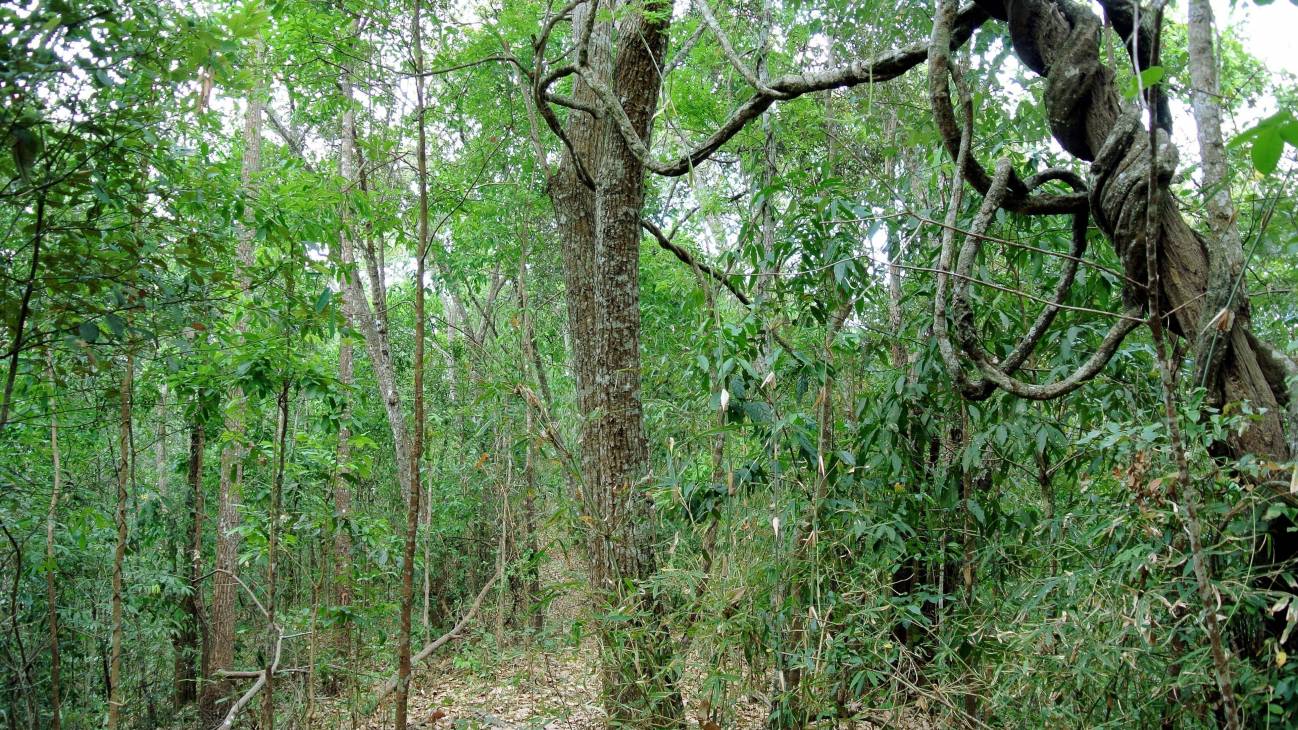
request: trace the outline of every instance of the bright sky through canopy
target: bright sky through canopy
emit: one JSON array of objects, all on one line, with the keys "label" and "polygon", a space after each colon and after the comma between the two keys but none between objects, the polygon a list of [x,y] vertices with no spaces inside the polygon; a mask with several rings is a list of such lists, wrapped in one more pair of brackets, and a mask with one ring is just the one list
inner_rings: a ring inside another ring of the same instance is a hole
[{"label": "bright sky through canopy", "polygon": [[[1257,5],[1251,0],[1214,0],[1213,4],[1219,30],[1229,27],[1236,28],[1246,49],[1262,61],[1271,71],[1285,71],[1298,76],[1298,54],[1294,52],[1295,34],[1298,30],[1298,7],[1287,0],[1277,0],[1267,5]],[[1183,6],[1177,10],[1177,18],[1183,20],[1185,11]]]}]

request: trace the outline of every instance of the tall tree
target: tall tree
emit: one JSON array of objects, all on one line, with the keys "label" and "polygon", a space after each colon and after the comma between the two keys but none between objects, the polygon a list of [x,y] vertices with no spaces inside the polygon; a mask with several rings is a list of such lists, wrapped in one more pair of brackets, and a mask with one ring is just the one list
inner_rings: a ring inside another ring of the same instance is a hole
[{"label": "tall tree", "polygon": [[409,489],[403,557],[398,655],[398,684],[395,697],[397,730],[406,730],[411,662],[413,590],[414,565],[419,523],[421,486],[420,469],[424,446],[425,291],[425,266],[428,249],[429,222],[424,61],[421,18],[422,0],[414,0],[411,24],[414,59],[416,98],[415,116],[417,131],[416,143],[418,200],[415,280],[413,394],[413,437],[409,458]]},{"label": "tall tree", "polygon": [[[639,586],[657,571],[652,505],[643,490],[649,460],[642,413],[640,371],[639,265],[642,209],[645,197],[645,167],[615,125],[574,114],[567,133],[571,147],[551,187],[564,250],[570,331],[580,412],[591,415],[581,434],[584,505],[593,522],[589,544],[591,585],[610,611],[633,617],[630,631],[611,620],[603,623],[603,684],[613,724],[671,728],[683,723],[683,709],[675,675],[671,640],[663,621],[663,607]],[[671,9],[661,2],[619,8],[616,53],[608,55],[613,27],[590,3],[571,15],[574,32],[579,36],[578,57],[583,66],[575,96],[579,104],[600,98],[596,89],[607,84],[634,136],[648,140],[661,86]],[[536,104],[544,109],[547,103],[538,84]]]},{"label": "tall tree", "polygon": [[48,351],[46,371],[49,382],[50,394],[48,401],[50,416],[50,443],[52,478],[52,488],[46,522],[46,591],[50,654],[50,707],[51,713],[50,730],[60,730],[62,721],[61,695],[62,685],[59,633],[57,577],[57,563],[55,551],[55,533],[58,507],[62,489],[62,473],[61,454],[58,439],[57,412],[55,396],[57,385],[54,369],[53,353]]},{"label": "tall tree", "polygon": [[[217,702],[230,691],[230,682],[222,673],[233,668],[235,640],[241,490],[247,414],[246,397],[241,387],[236,383],[230,390],[225,418],[223,444],[220,462],[216,533],[216,550],[212,600],[208,624],[208,654],[206,684],[200,698],[200,715],[205,726],[213,727],[225,716]],[[252,50],[253,84],[245,101],[241,174],[242,191],[245,199],[244,210],[238,230],[236,277],[241,292],[246,298],[251,294],[256,226],[255,207],[261,170],[262,132],[266,93],[258,66],[261,61],[262,48],[259,41]],[[247,330],[247,322],[238,319],[235,324],[236,338],[242,338]]]},{"label": "tall tree", "polygon": [[206,431],[198,410],[200,406],[196,395],[189,423],[188,457],[186,463],[186,481],[185,516],[183,524],[185,528],[182,553],[189,577],[189,590],[181,600],[182,624],[174,639],[175,659],[174,679],[177,707],[184,706],[197,699],[198,677],[205,656],[202,612],[203,542],[205,495],[203,480],[203,461],[206,442]]}]

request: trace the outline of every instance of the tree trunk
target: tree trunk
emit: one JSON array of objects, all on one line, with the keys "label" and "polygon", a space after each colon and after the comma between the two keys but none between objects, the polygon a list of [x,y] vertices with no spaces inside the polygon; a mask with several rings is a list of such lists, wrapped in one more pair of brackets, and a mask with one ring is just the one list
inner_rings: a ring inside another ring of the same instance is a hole
[{"label": "tree trunk", "polygon": [[[568,329],[577,399],[577,412],[583,420],[579,442],[583,472],[589,473],[595,444],[592,432],[598,400],[595,390],[595,354],[597,310],[595,297],[596,251],[595,192],[584,185],[578,174],[574,153],[587,170],[597,170],[600,166],[603,129],[608,124],[583,113],[572,113],[566,133],[572,142],[572,154],[565,153],[564,160],[549,183],[563,259]],[[589,43],[588,62],[596,76],[605,81],[611,77],[611,22],[598,18],[593,25]],[[599,103],[595,92],[578,78],[574,83],[573,97],[580,103],[594,105]],[[573,28],[586,25],[590,4],[583,4],[573,13]],[[584,510],[590,510],[592,484],[587,480],[580,501]]]},{"label": "tree trunk", "polygon": [[[351,606],[351,579],[352,547],[350,530],[351,492],[348,478],[350,455],[350,422],[352,415],[351,398],[347,392],[351,387],[353,379],[353,355],[351,341],[344,334],[339,343],[338,380],[344,394],[337,445],[335,473],[333,481],[334,519],[332,580],[333,580],[335,606],[345,609]],[[350,662],[352,655],[352,628],[350,619],[346,617],[339,621],[334,643],[336,657],[346,663]],[[339,689],[335,681],[333,690]]]},{"label": "tree trunk", "polygon": [[424,409],[423,386],[425,347],[425,268],[429,234],[424,84],[421,18],[422,1],[414,0],[412,26],[416,78],[417,172],[419,199],[415,289],[415,356],[413,368],[413,439],[409,456],[409,488],[401,588],[400,627],[398,651],[398,681],[396,691],[396,730],[406,730],[408,696],[411,671],[411,617],[413,605],[413,577],[420,508],[420,461],[422,457],[424,433]]},{"label": "tree trunk", "polygon": [[[564,260],[568,320],[578,411],[584,417],[580,445],[583,491],[580,502],[593,527],[588,534],[591,586],[606,610],[634,617],[630,622],[607,623],[601,627],[605,700],[612,726],[673,727],[682,724],[683,711],[671,661],[671,645],[657,600],[638,591],[636,584],[656,572],[651,504],[641,491],[649,462],[640,401],[639,310],[638,266],[645,169],[612,124],[575,110],[570,114],[566,135],[572,144],[549,183]],[[579,5],[572,14],[573,29],[591,28],[583,59],[595,84],[609,84],[638,135],[647,140],[659,94],[670,12],[660,1],[643,8],[629,8],[621,20],[616,66],[611,56],[612,24],[603,18],[590,18],[591,4]],[[600,107],[600,97],[586,79],[576,78],[572,96],[581,104]],[[596,182],[594,192],[585,186],[578,165]],[[538,108],[547,102],[534,98]]]},{"label": "tree trunk", "polygon": [[[521,603],[530,613],[530,625],[538,633],[544,628],[544,614],[537,603],[540,597],[540,577],[537,559],[539,548],[536,501],[537,486],[536,473],[536,462],[538,458],[536,437],[533,431],[533,412],[530,406],[524,406],[526,448],[524,460],[524,482],[523,521],[528,558]],[[529,369],[534,368],[537,382],[547,407],[549,407],[549,390],[542,365],[536,350],[534,326],[532,322],[527,289],[527,274],[528,246],[525,238],[520,245],[519,273],[516,281],[521,322],[521,341],[523,352],[520,376],[526,382]]]},{"label": "tree trunk", "polygon": [[205,428],[196,420],[190,424],[189,452],[187,470],[187,503],[188,539],[184,551],[192,591],[181,600],[182,624],[173,642],[175,653],[174,682],[176,707],[180,708],[194,701],[197,695],[197,678],[196,667],[204,653],[200,644],[203,628],[200,595],[202,575],[202,538],[204,502],[202,479],[203,454],[205,446]]},{"label": "tree trunk", "polygon": [[[606,607],[633,620],[603,625],[605,698],[612,726],[675,727],[683,725],[683,709],[672,662],[672,645],[658,600],[638,585],[657,571],[652,505],[643,490],[648,468],[648,448],[642,415],[640,368],[639,258],[645,170],[612,124],[602,128],[602,157],[595,176],[595,306],[598,313],[592,368],[595,408],[584,412],[595,413],[594,443],[582,443],[593,459],[586,471],[586,481],[593,492],[590,506],[597,529],[593,541],[591,580],[593,589],[606,596]],[[631,8],[621,21],[612,89],[640,138],[648,141],[660,87],[671,9],[653,1],[642,8]]]},{"label": "tree trunk", "polygon": [[[395,375],[386,323],[386,311],[381,307],[386,295],[378,293],[373,296],[380,302],[380,309],[375,311],[365,297],[355,257],[355,242],[350,230],[352,219],[349,206],[345,205],[342,220],[340,255],[346,278],[343,294],[343,308],[350,324],[362,333],[377,381],[390,428],[393,434],[395,458],[402,496],[408,499],[411,485],[409,469],[402,466],[410,464],[410,440],[401,406],[400,396],[395,386]],[[351,107],[353,102],[350,69],[344,69],[340,82],[345,108],[343,112],[340,151],[340,170],[342,178],[351,186],[359,180],[357,163],[355,114]],[[384,288],[372,247],[366,249],[371,271],[371,284],[376,292]]]},{"label": "tree trunk", "polygon": [[[276,465],[271,487],[270,506],[267,524],[267,553],[266,608],[267,618],[264,677],[265,683],[262,695],[262,730],[273,730],[275,721],[274,706],[274,689],[277,649],[281,634],[277,629],[276,611],[277,593],[277,557],[279,526],[286,459],[290,381],[286,378],[282,384],[277,398]],[[291,299],[292,285],[290,281],[289,294]]]},{"label": "tree trunk", "polygon": [[[233,669],[236,611],[239,538],[241,488],[243,467],[246,402],[241,386],[231,388],[229,405],[225,421],[225,430],[233,436],[221,452],[216,539],[216,555],[208,642],[207,681],[200,698],[200,724],[211,728],[223,720],[224,715],[217,703],[230,689],[229,680],[220,676],[220,671]],[[255,218],[252,203],[257,193],[257,177],[261,169],[262,122],[264,110],[263,83],[259,76],[248,96],[244,118],[244,148],[241,173],[244,192],[248,199],[239,231],[237,275],[245,296],[250,292]],[[238,322],[235,329],[240,337],[246,332],[246,323]],[[259,46],[254,53],[254,64],[258,63],[261,51]]]},{"label": "tree trunk", "polygon": [[[1146,211],[1154,215],[1157,241],[1160,294],[1171,330],[1195,341],[1196,384],[1207,387],[1212,404],[1224,405],[1247,401],[1263,413],[1224,446],[1233,455],[1249,454],[1281,463],[1288,455],[1279,405],[1286,395],[1268,379],[1266,372],[1248,331],[1248,298],[1230,287],[1236,254],[1225,241],[1208,241],[1186,225],[1175,199],[1165,189],[1176,163],[1176,152],[1163,129],[1156,131],[1159,147],[1158,189],[1149,191],[1150,136],[1132,107],[1123,105],[1112,71],[1099,62],[1100,21],[1089,9],[1065,0],[978,1],[992,16],[1007,20],[1016,54],[1029,67],[1046,78],[1045,103],[1053,135],[1068,152],[1091,163],[1091,213],[1124,262],[1128,275],[1140,282],[1145,280]],[[1128,0],[1102,0],[1102,4],[1122,35],[1132,35],[1133,4]],[[1129,298],[1139,302],[1144,294],[1129,292]],[[1210,329],[1206,338],[1196,338],[1196,333]],[[1149,47],[1151,41],[1142,34],[1140,42]]]},{"label": "tree trunk", "polygon": [[108,729],[115,730],[119,727],[123,698],[120,675],[123,634],[123,568],[127,542],[127,493],[132,463],[132,450],[131,427],[134,362],[133,354],[127,351],[119,395],[120,399],[116,508],[115,513],[117,536],[112,575],[112,599],[111,650],[109,666]]},{"label": "tree trunk", "polygon": [[50,442],[53,478],[52,489],[46,524],[46,585],[50,648],[50,688],[51,730],[61,730],[61,663],[58,633],[57,566],[55,555],[55,532],[58,504],[62,488],[61,457],[58,439],[56,407],[53,392],[57,385],[54,372],[52,352],[47,352],[47,371],[50,383],[51,395],[48,402],[50,414]]}]

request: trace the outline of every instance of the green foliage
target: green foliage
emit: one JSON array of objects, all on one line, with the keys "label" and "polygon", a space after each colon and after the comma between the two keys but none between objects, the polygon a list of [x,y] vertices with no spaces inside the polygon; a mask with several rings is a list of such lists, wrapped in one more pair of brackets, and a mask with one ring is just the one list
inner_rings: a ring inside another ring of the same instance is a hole
[{"label": "green foliage", "polygon": [[[414,565],[417,639],[448,629],[500,564],[503,578],[474,624],[444,667],[480,681],[533,648],[587,647],[604,635],[640,640],[660,618],[676,651],[661,663],[709,722],[737,728],[743,698],[761,695],[771,727],[805,727],[853,715],[883,726],[905,716],[955,726],[970,706],[991,727],[1214,727],[1215,681],[1188,547],[1152,342],[1134,334],[1095,381],[1060,402],[959,398],[933,339],[934,272],[953,170],[929,114],[922,70],[884,84],[782,100],[680,180],[650,177],[644,215],[706,269],[694,270],[646,235],[639,257],[641,392],[651,469],[638,484],[656,510],[645,531],[659,571],[634,589],[659,599],[661,618],[629,605],[596,612],[582,571],[593,522],[583,503],[581,432],[593,414],[578,412],[565,301],[565,257],[550,202],[564,149],[525,99],[543,3],[509,2],[489,7],[427,4],[430,229],[426,311],[424,505]],[[48,724],[49,647],[46,576],[57,582],[65,727],[98,727],[106,715],[120,377],[128,352],[136,365],[124,573],[124,688],[129,727],[189,727],[194,708],[173,702],[175,667],[191,663],[189,602],[209,603],[221,499],[238,515],[238,572],[263,602],[271,531],[278,536],[276,606],[292,677],[276,683],[280,721],[307,724],[306,696],[339,720],[394,663],[406,506],[380,380],[340,281],[358,275],[385,319],[401,404],[413,401],[417,205],[408,4],[278,0],[207,7],[49,0],[0,9],[0,128],[9,151],[0,155],[0,354],[18,343],[18,309],[32,286],[8,420],[0,429],[0,523],[21,549],[1,541],[0,713],[15,726]],[[1258,547],[1298,519],[1257,487],[1273,466],[1217,448],[1257,417],[1258,403],[1209,408],[1178,355],[1180,418],[1238,693],[1252,726],[1298,724],[1298,663],[1290,660],[1298,614],[1292,565],[1265,561]],[[1229,32],[1220,43],[1224,112],[1272,102],[1280,109],[1231,141],[1232,184],[1248,258],[1242,285],[1256,332],[1291,353],[1298,331],[1298,247],[1286,149],[1298,146],[1292,81],[1271,77]],[[923,41],[933,18],[924,4],[800,0],[781,4],[713,4],[740,58],[776,77]],[[1059,277],[1070,231],[1058,218],[999,214],[974,273],[974,324],[992,357],[1007,357]],[[1085,173],[1052,142],[1040,84],[1020,69],[998,25],[977,32],[961,65],[975,108],[975,156],[985,164],[1007,156],[1023,176],[1060,165]],[[652,140],[663,159],[705,139],[753,94],[711,34],[692,11],[671,19],[671,52],[684,54],[663,88]],[[1101,341],[1129,274],[1099,230],[1090,230],[1084,267],[1022,376],[1046,382],[1073,370]],[[1120,88],[1187,94],[1184,31],[1168,27],[1163,64],[1133,75],[1113,38]],[[245,592],[236,605],[236,667],[264,666],[265,619]],[[242,99],[269,83],[259,173],[243,179]],[[279,523],[270,520],[277,451],[277,397],[287,388],[289,420]],[[50,425],[57,418],[63,489],[48,559],[44,539],[54,475]],[[345,179],[338,156],[345,112],[355,116],[358,179]],[[1183,170],[1173,189],[1192,217],[1202,194]],[[669,7],[628,4],[598,18],[642,11],[667,21]],[[957,226],[967,228],[981,200],[967,189]],[[196,490],[187,482],[191,443],[202,462]],[[572,27],[559,23],[551,49],[573,46]],[[606,660],[627,662],[623,645],[600,645]],[[340,242],[355,243],[359,263],[345,267]],[[193,583],[194,519],[199,520],[198,581]],[[344,349],[355,359],[350,380],[338,370]],[[241,480],[221,494],[222,469]],[[378,293],[365,254],[387,285]],[[585,112],[555,107],[562,123]]]},{"label": "green foliage", "polygon": [[1253,166],[1261,175],[1268,175],[1275,171],[1286,146],[1298,148],[1298,122],[1290,111],[1284,110],[1268,117],[1242,132],[1231,140],[1231,146],[1248,145]]}]

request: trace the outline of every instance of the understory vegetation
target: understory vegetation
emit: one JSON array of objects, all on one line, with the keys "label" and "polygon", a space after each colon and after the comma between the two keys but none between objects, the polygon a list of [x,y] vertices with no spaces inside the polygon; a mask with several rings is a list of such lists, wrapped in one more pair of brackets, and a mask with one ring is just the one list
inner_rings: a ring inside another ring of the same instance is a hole
[{"label": "understory vegetation", "polygon": [[1274,728],[1298,726],[1298,572],[1298,208],[1298,82],[1266,65],[1208,1],[883,0],[250,0],[214,3],[30,0],[0,6],[0,384],[0,723],[8,728],[747,727]]}]

